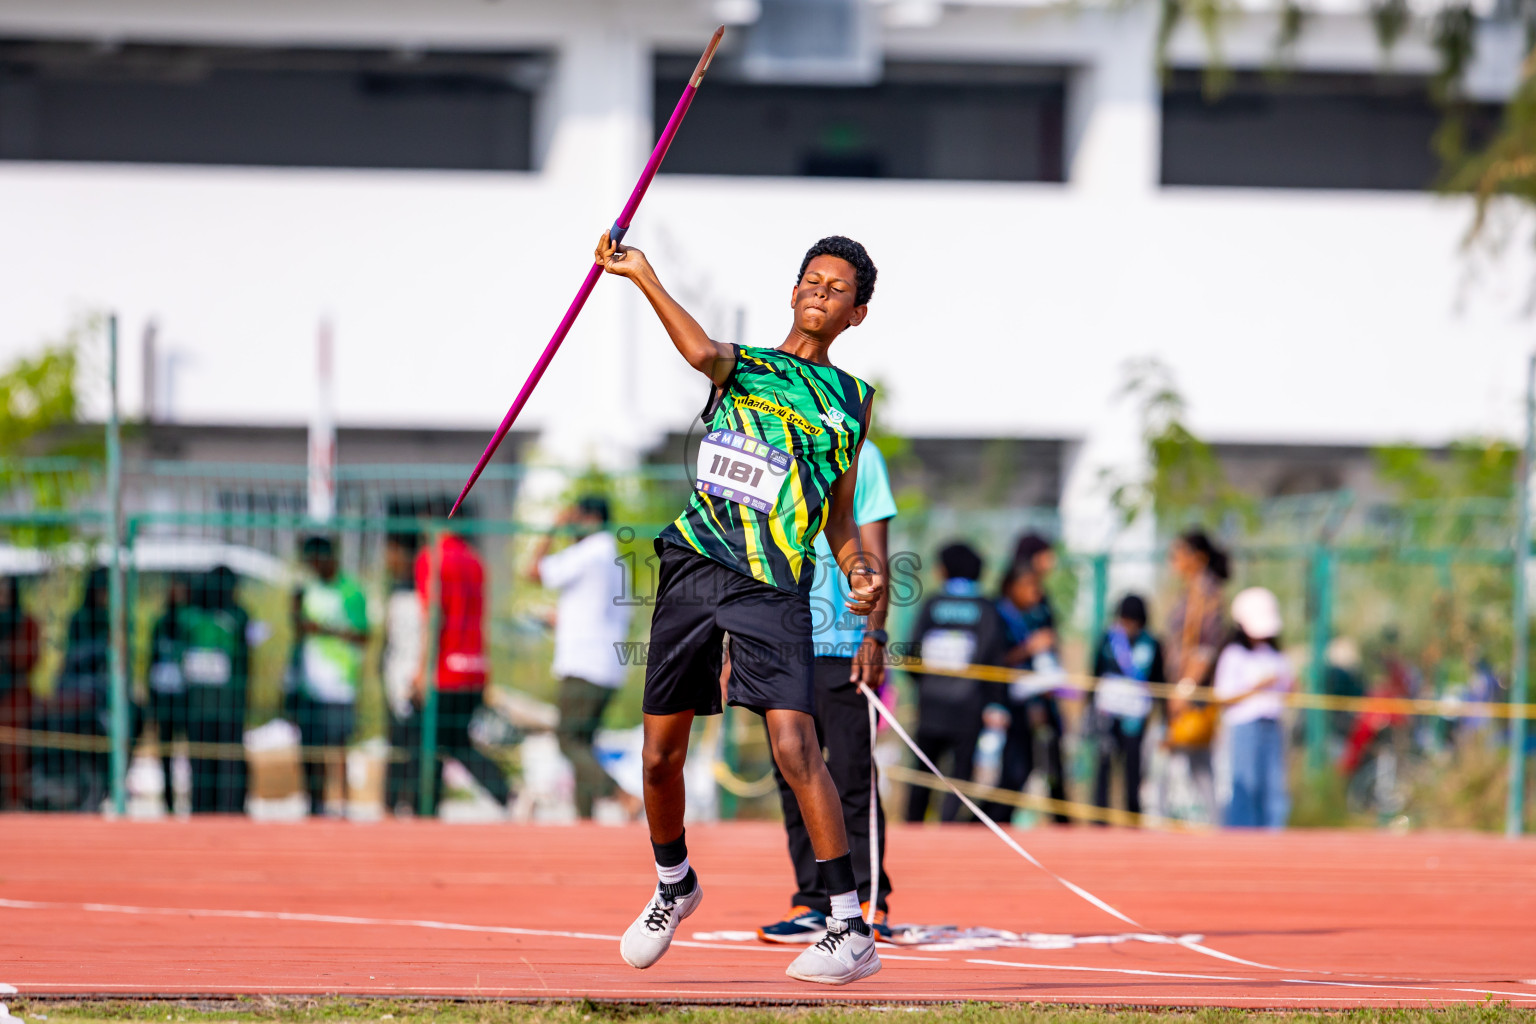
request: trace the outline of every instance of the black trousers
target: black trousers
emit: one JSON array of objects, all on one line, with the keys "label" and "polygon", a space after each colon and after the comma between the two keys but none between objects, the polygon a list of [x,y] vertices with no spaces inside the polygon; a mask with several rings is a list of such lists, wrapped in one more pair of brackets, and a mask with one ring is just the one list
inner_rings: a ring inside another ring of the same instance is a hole
[{"label": "black trousers", "polygon": [[[874,786],[867,699],[849,680],[852,658],[815,658],[812,663],[815,693],[817,737],[825,753],[829,771],[839,794],[860,902],[869,902],[871,878],[869,816],[871,798],[876,801],[880,870],[877,909],[885,910],[892,887],[884,868],[886,823],[877,790]],[[774,768],[798,891],[790,904],[830,913],[830,895],[823,890],[815,855],[797,799],[775,763]]]},{"label": "black trousers", "polygon": [[1116,758],[1121,762],[1127,812],[1141,814],[1139,789],[1141,785],[1142,740],[1144,733],[1144,722],[1133,732],[1125,728],[1125,719],[1097,712],[1099,718],[1097,735],[1098,751],[1095,785],[1095,805],[1101,808],[1109,808],[1112,774]]},{"label": "black trousers", "polygon": [[[1051,798],[1060,802],[1067,799],[1062,751],[1063,727],[1059,707],[1054,696],[1047,694],[1021,701],[1008,700],[1011,718],[1003,752],[999,788],[1014,792],[1022,792],[1043,751],[1043,764]],[[1017,808],[1006,804],[992,803],[984,806],[984,810],[999,823],[1007,823]],[[1062,813],[1052,817],[1059,824],[1069,824],[1071,819]]]},{"label": "black trousers", "polygon": [[295,712],[301,736],[301,746],[304,756],[302,768],[311,815],[322,815],[325,810],[325,794],[328,758],[338,752],[342,761],[341,771],[344,795],[346,791],[345,753],[355,725],[354,704],[317,701],[300,692],[295,699]]},{"label": "black trousers", "polygon": [[[510,798],[510,788],[502,768],[474,745],[469,735],[469,726],[473,715],[483,702],[483,690],[439,691],[437,695],[436,761],[430,804],[434,814],[439,812],[442,795],[443,759],[449,757],[459,761],[498,803],[505,805]],[[406,765],[407,787],[418,787],[421,776],[421,711],[410,719],[415,723],[408,747],[412,755]]]},{"label": "black trousers", "polygon": [[[419,789],[419,750],[420,736],[419,711],[412,708],[408,714],[400,718],[391,707],[389,711],[389,737],[391,756],[386,772],[385,811],[391,812],[404,805],[413,812],[417,811]],[[411,772],[411,767],[417,767],[418,771],[414,776]]]},{"label": "black trousers", "polygon": [[232,686],[212,687],[193,686],[187,693],[185,729],[188,741],[194,744],[218,744],[224,749],[189,758],[191,774],[191,809],[193,813],[244,813],[249,774],[243,743],[247,698],[244,688]]},{"label": "black trousers", "polygon": [[188,698],[186,693],[158,693],[151,690],[147,707],[148,717],[160,751],[164,782],[163,800],[167,812],[174,810],[175,796],[174,792],[172,744],[178,734],[185,738],[187,734],[188,710]]},{"label": "black trousers", "polygon": [[[973,775],[975,751],[979,736],[979,730],[956,733],[922,730],[921,723],[914,739],[919,749],[954,781],[970,781]],[[905,821],[916,824],[925,820],[934,790],[913,785],[909,787]],[[946,793],[940,809],[940,821],[953,822],[959,819],[963,806],[953,793]],[[946,767],[944,761],[947,754],[952,760]]]}]

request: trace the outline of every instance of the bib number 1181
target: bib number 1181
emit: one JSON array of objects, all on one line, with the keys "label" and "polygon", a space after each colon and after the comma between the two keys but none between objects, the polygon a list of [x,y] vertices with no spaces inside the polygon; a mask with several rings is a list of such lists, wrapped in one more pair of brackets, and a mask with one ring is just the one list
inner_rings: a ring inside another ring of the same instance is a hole
[{"label": "bib number 1181", "polygon": [[756,487],[761,483],[765,467],[761,465],[754,466],[747,462],[732,459],[720,453],[715,453],[710,468],[710,475],[723,476],[732,481]]}]

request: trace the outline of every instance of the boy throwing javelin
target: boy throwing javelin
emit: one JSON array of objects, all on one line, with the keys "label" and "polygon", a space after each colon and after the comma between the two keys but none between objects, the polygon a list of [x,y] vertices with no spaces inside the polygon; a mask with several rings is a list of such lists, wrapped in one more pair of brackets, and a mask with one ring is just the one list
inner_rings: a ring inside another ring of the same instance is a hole
[{"label": "boy throwing javelin", "polygon": [[720,712],[721,637],[731,634],[733,667],[727,700],[764,716],[775,762],[798,802],[831,907],[825,935],[787,968],[791,978],[827,984],[847,984],[881,969],[872,934],[862,919],[840,801],[816,736],[809,593],[815,570],[814,540],[825,529],[834,559],[849,581],[848,610],[860,616],[873,610],[886,586],[880,569],[862,549],[853,513],[859,450],[867,431],[874,389],[830,364],[827,349],[843,331],[864,321],[877,272],[862,245],[838,235],[820,240],[806,253],[791,293],[792,326],[779,348],[755,348],[715,342],[665,290],[643,253],[603,237],[594,256],[605,271],[631,279],[648,299],[680,354],[714,385],[702,416],[707,430],[699,448],[696,488],[685,510],[656,540],[660,566],[643,701],[645,808],[660,882],[647,907],[623,935],[620,954],[632,967],[648,968],[666,952],[678,926],[702,901],[702,887],[686,856],[683,769],[692,719]]}]

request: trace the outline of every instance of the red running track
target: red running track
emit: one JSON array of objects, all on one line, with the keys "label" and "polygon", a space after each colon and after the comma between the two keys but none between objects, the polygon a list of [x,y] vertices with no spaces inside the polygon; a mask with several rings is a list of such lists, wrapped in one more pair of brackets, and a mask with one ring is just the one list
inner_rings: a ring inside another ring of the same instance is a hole
[{"label": "red running track", "polygon": [[[721,939],[677,945],[657,967],[639,973],[619,961],[616,938],[644,904],[655,881],[645,832],[638,827],[443,826],[432,822],[256,824],[241,820],[145,823],[64,817],[0,816],[0,982],[28,995],[170,996],[268,993],[763,1002],[823,1000],[1030,1000],[1079,1003],[1293,1008],[1472,1002],[1486,997],[1536,1007],[1536,844],[1487,836],[1332,833],[1174,835],[1080,828],[1017,833],[1038,858],[1147,926],[1174,935],[1201,934],[1207,946],[1281,970],[1231,964],[1173,944],[1083,941],[1131,930],[1062,888],[978,827],[891,828],[889,861],[895,919],[1063,935],[1054,948],[967,950],[889,949],[881,974],[846,989],[829,989],[793,982],[782,973],[795,950]],[[679,934],[750,930],[782,912],[792,887],[781,832],[773,823],[692,827],[689,849],[707,890],[703,906]]]}]

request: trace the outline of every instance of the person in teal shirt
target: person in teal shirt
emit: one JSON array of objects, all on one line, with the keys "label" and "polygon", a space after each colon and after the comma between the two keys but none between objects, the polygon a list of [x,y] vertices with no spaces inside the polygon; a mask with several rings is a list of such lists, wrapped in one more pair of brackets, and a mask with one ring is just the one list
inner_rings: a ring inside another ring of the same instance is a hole
[{"label": "person in teal shirt", "polygon": [[[884,871],[885,819],[873,778],[867,704],[857,685],[863,682],[876,691],[883,679],[887,638],[884,628],[889,602],[888,592],[866,618],[847,611],[848,587],[823,533],[815,540],[816,569],[810,597],[814,649],[813,668],[818,739],[827,753],[827,765],[839,793],[861,904],[870,902],[869,800],[875,799],[881,868],[872,926],[881,937],[889,937],[886,915],[891,883]],[[812,943],[824,933],[831,900],[821,884],[815,855],[794,793],[775,764],[774,768],[798,890],[785,917],[758,930],[760,940],[776,943]],[[885,565],[888,548],[888,524],[897,511],[885,460],[873,442],[860,448],[854,502],[854,517],[864,551]]]},{"label": "person in teal shirt", "polygon": [[[327,536],[306,537],[302,547],[302,558],[315,577],[303,588],[296,643],[301,645],[297,676],[296,711],[304,756],[303,768],[311,815],[324,814],[327,765],[350,739],[355,723],[355,704],[361,683],[368,626],[367,599],[359,584],[340,572],[333,542]],[[341,765],[341,775],[345,794],[345,765]]]}]

